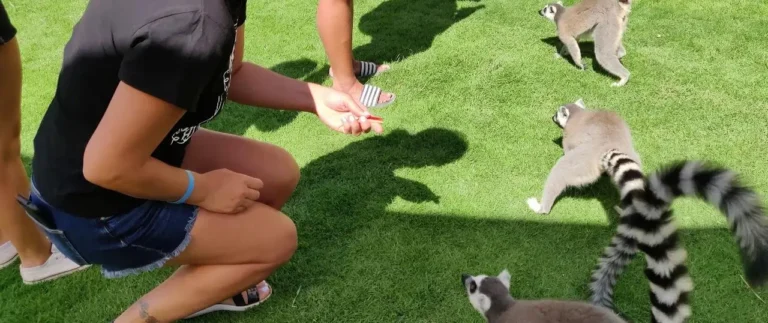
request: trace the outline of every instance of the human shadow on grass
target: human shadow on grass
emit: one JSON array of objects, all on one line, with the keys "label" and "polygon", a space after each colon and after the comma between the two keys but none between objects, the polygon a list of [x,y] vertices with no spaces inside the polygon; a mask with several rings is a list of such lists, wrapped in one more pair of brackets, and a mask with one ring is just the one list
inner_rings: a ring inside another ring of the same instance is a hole
[{"label": "human shadow on grass", "polygon": [[[435,38],[453,25],[467,18],[477,11],[486,7],[482,5],[458,9],[457,0],[422,0],[418,1],[406,0],[392,0],[384,2],[360,18],[359,29],[365,34],[371,36],[371,41],[367,44],[357,47],[353,51],[354,57],[359,60],[368,60],[378,62],[390,62],[404,59],[427,50],[431,47]],[[471,2],[479,2],[479,0],[464,0]]]},{"label": "human shadow on grass", "polygon": [[[579,46],[581,53],[582,59],[590,58],[592,62],[592,69],[596,72],[607,77],[618,80],[618,78],[603,68],[597,61],[594,50],[594,41],[580,41]],[[558,37],[541,38],[541,41],[553,47],[554,51],[552,53],[558,52],[561,47],[564,46]],[[569,53],[557,61],[565,60],[572,65],[575,70],[579,71]]]},{"label": "human shadow on grass", "polygon": [[[468,149],[468,144],[458,132],[444,129],[432,128],[411,135],[403,130],[396,130],[387,135],[369,138],[351,144],[343,149],[314,160],[301,170],[301,181],[293,197],[286,207],[286,211],[296,222],[302,242],[298,255],[311,262],[325,262],[341,256],[355,231],[365,228],[369,222],[384,214],[388,205],[398,198],[414,203],[440,203],[440,197],[428,187],[420,182],[396,176],[395,172],[401,169],[441,166],[460,159]],[[317,274],[307,279],[322,279],[323,274]],[[324,268],[319,264],[310,267]],[[434,172],[441,172],[438,167]]]},{"label": "human shadow on grass", "polygon": [[[298,116],[299,112],[247,106],[235,103],[230,101],[226,105],[220,115],[205,127],[214,130],[239,135],[243,135],[251,126],[255,126],[259,131],[266,132],[270,132],[275,131],[291,123]],[[322,74],[315,71],[318,64],[311,60],[305,58],[284,62],[271,67],[270,70],[285,76],[295,79],[302,79],[307,82],[320,83],[324,81]]]}]

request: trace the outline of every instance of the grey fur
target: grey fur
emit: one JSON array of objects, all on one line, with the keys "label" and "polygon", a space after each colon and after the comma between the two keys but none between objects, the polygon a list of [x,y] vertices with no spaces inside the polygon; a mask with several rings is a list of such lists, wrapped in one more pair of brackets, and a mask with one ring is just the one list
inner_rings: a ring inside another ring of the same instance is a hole
[{"label": "grey fur", "polygon": [[618,77],[619,81],[613,83],[612,86],[624,86],[630,77],[630,73],[619,60],[627,54],[622,42],[623,37],[627,27],[629,14],[631,10],[631,0],[583,0],[569,7],[564,6],[561,1],[547,4],[539,13],[556,24],[558,37],[563,45],[559,50],[559,57],[569,53],[575,65],[583,70],[584,68],[578,41],[591,36],[594,43],[595,58],[602,67],[610,73]]},{"label": "grey fur", "polygon": [[639,251],[637,241],[617,235],[612,238],[610,245],[606,247],[596,267],[591,276],[591,281],[589,285],[591,292],[590,303],[608,308],[614,309],[613,298],[614,288],[619,277],[634,258]]},{"label": "grey fur", "polygon": [[[627,155],[640,166],[640,156],[635,152],[630,131],[628,126],[615,112],[604,110],[587,110],[582,99],[578,101],[561,106],[553,117],[556,124],[563,128],[563,139],[562,143],[564,154],[557,162],[551,170],[546,180],[540,203],[534,198],[528,200],[529,207],[534,211],[540,214],[546,214],[550,212],[556,198],[568,187],[580,187],[596,182],[605,170],[602,160],[605,154],[612,150],[617,150]],[[564,120],[558,124],[557,118]],[[535,208],[536,204],[540,204],[539,209]]]},{"label": "grey fur", "polygon": [[649,176],[649,187],[652,193],[658,198],[664,200],[664,204],[653,207],[635,202],[635,208],[646,208],[657,213],[669,207],[677,197],[690,197],[702,200],[717,208],[725,217],[740,250],[746,278],[751,287],[768,285],[768,220],[760,196],[751,188],[743,184],[735,172],[727,168],[709,165],[705,162],[696,160],[677,163]]},{"label": "grey fur", "polygon": [[[610,244],[605,249],[591,277],[590,288],[592,292],[590,303],[613,309],[613,294],[615,284],[626,266],[632,261],[639,250],[639,243],[635,238],[623,235],[619,232],[612,239]],[[622,207],[615,207],[621,216],[631,214],[633,209],[631,203],[634,199],[632,195],[645,188],[644,178],[640,177],[622,183],[622,178],[630,170],[635,170],[637,176],[644,176],[640,170],[639,164],[631,163],[626,163],[620,167],[616,166],[619,160],[631,160],[630,157],[618,151],[612,151],[604,155],[603,162],[604,167],[618,187],[621,194]],[[683,275],[678,278],[687,279],[688,275]],[[686,287],[685,291],[689,291]]]},{"label": "grey fur", "polygon": [[596,172],[607,172],[619,190],[621,199],[619,224],[609,246],[604,250],[592,275],[590,285],[592,304],[612,309],[614,288],[621,273],[639,251],[645,252],[646,268],[645,273],[650,289],[651,310],[653,322],[668,323],[681,323],[687,321],[692,312],[689,302],[689,295],[694,287],[686,266],[687,252],[681,244],[670,206],[675,199],[682,196],[697,197],[717,207],[724,214],[740,248],[746,279],[751,286],[760,286],[768,283],[768,222],[758,194],[742,184],[732,170],[707,165],[699,161],[682,161],[671,164],[647,177],[642,172],[638,155],[633,149],[629,127],[614,113],[606,111],[589,111],[581,100],[561,107],[551,119],[564,130],[563,147],[565,155],[553,169],[545,186],[542,206],[534,199],[529,199],[528,204],[534,210],[543,213],[550,210],[552,201],[561,193],[563,188],[577,182],[593,182],[597,179]]},{"label": "grey fur", "polygon": [[[635,253],[641,250],[645,253],[646,265],[645,273],[651,288],[651,310],[653,322],[672,323],[686,322],[692,314],[689,298],[694,286],[686,266],[687,251],[680,243],[680,238],[674,225],[670,206],[677,197],[694,197],[708,202],[719,209],[726,218],[740,250],[746,279],[750,286],[756,287],[768,284],[768,219],[757,193],[740,182],[732,170],[721,167],[715,167],[704,162],[694,160],[673,162],[647,177],[642,188],[633,187],[629,198],[623,200],[620,220],[617,232],[599,260],[590,285],[592,293],[591,303],[613,309],[613,290],[621,272],[630,262]],[[622,179],[622,174],[612,174],[614,181],[624,191],[624,183],[629,183],[628,177],[638,178],[641,174],[635,173]],[[634,223],[645,223],[641,227]],[[614,152],[613,156],[621,155]]]},{"label": "grey fur", "polygon": [[[509,286],[509,274],[505,269],[498,277],[488,277],[484,275],[473,277],[466,274],[462,275],[462,281],[471,303],[474,298],[482,298],[491,303],[483,306],[488,307],[484,311],[475,307],[485,318],[488,323],[627,323],[623,319],[608,309],[579,301],[546,299],[540,300],[516,300],[510,295]],[[469,287],[473,282],[477,285],[474,290]],[[481,277],[478,281],[477,277]]]}]

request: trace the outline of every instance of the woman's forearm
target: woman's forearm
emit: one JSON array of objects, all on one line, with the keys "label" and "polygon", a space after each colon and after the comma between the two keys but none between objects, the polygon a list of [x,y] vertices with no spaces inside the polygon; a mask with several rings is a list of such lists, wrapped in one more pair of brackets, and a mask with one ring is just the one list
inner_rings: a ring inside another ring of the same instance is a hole
[{"label": "woman's forearm", "polygon": [[[132,167],[128,165],[102,159],[89,161],[84,164],[84,174],[87,180],[97,185],[135,198],[165,201],[175,201],[182,197],[185,193],[189,184],[189,179],[187,174],[183,169],[171,166],[154,158],[149,158],[144,163]],[[195,185],[191,195],[187,201],[188,204],[197,204],[204,196],[204,189],[200,180],[200,174],[192,173],[195,180]]]},{"label": "woman's forearm", "polygon": [[[166,135],[182,117],[186,111],[169,103],[141,91],[121,81],[118,86],[111,102],[85,149],[83,157],[83,174],[86,180],[96,185],[137,198],[167,201],[174,201],[180,198],[186,190],[188,183],[187,174],[181,169],[170,165],[151,156]],[[201,184],[196,187],[204,188]]]},{"label": "woman's forearm", "polygon": [[248,62],[243,62],[239,69],[233,73],[228,98],[235,102],[246,105],[285,110],[295,110],[309,112],[315,112],[315,106],[311,92],[311,84],[284,76],[267,69]]}]

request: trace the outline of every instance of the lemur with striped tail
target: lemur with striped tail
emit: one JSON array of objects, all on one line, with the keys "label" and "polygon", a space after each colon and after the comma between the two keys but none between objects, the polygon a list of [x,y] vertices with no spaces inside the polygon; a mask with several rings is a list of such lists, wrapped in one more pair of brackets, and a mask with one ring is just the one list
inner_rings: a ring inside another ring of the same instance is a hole
[{"label": "lemur with striped tail", "polygon": [[650,285],[652,322],[667,323],[685,322],[691,315],[688,295],[694,288],[685,263],[688,254],[681,244],[670,206],[674,199],[684,196],[700,198],[717,207],[726,217],[740,249],[744,270],[750,286],[762,286],[768,281],[768,222],[759,195],[741,183],[734,172],[728,169],[711,166],[699,161],[682,161],[672,163],[647,177],[643,174],[638,155],[634,150],[628,126],[615,112],[601,110],[588,110],[581,100],[561,106],[553,117],[553,121],[564,130],[563,147],[565,153],[551,171],[546,183],[541,204],[534,197],[528,200],[529,207],[538,213],[549,213],[554,200],[567,186],[581,186],[593,183],[604,173],[608,173],[620,192],[620,216],[617,232],[601,256],[591,278],[591,303],[613,309],[613,290],[619,276],[640,250],[644,253],[647,265],[645,273]]}]

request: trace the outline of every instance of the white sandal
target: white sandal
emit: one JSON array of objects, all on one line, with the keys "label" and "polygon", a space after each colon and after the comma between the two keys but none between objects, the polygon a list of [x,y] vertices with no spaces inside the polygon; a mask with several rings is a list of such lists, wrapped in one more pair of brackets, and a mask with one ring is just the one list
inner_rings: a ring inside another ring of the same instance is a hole
[{"label": "white sandal", "polygon": [[[234,305],[218,303],[195,313],[189,316],[185,317],[185,319],[191,318],[212,312],[219,311],[235,311],[240,312],[245,311],[259,305],[271,297],[272,293],[271,287],[267,282],[263,282],[263,286],[259,287],[260,283],[257,285],[246,290],[247,299],[243,299],[242,292],[235,295],[232,298]],[[264,299],[260,299],[259,291],[270,291]]]},{"label": "white sandal", "polygon": [[395,101],[395,95],[391,93],[391,98],[387,101],[380,103],[378,103],[381,92],[381,88],[367,84],[364,84],[363,90],[360,97],[360,102],[365,106],[369,108],[382,108],[387,106],[391,104]]}]

